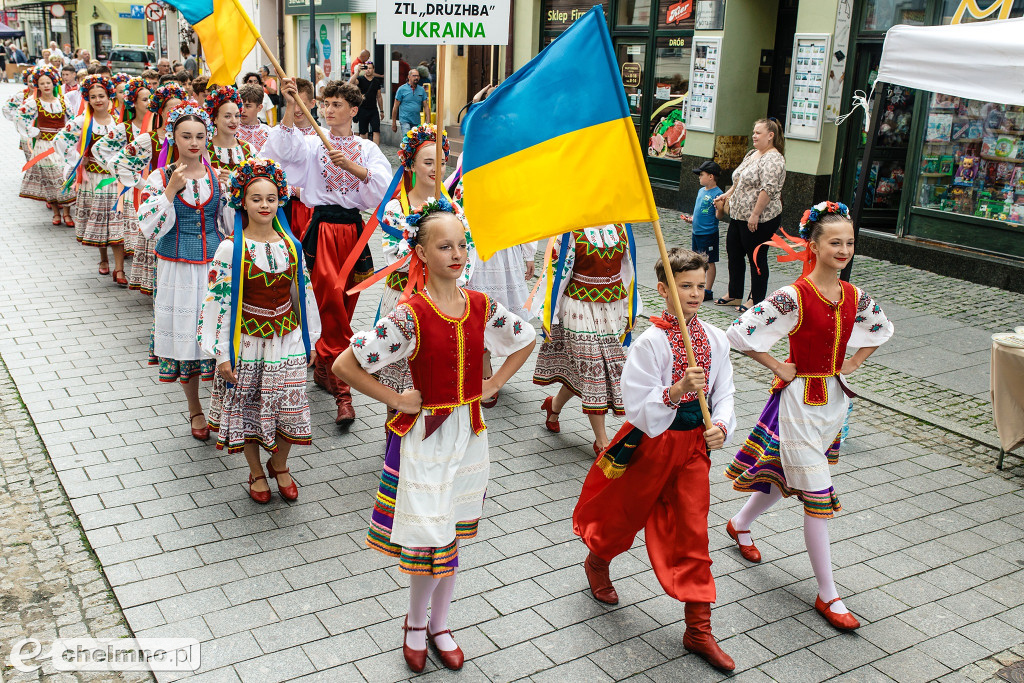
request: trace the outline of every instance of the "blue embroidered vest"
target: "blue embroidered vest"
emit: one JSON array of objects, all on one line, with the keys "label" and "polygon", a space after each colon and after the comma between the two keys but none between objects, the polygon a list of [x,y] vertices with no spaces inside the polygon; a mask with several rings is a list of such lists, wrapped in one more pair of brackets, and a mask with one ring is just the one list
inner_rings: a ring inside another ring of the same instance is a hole
[{"label": "blue embroidered vest", "polygon": [[[173,228],[159,238],[155,250],[158,257],[165,260],[193,263],[208,263],[212,260],[221,240],[221,235],[217,228],[217,220],[220,204],[220,196],[219,183],[213,174],[213,170],[207,169],[213,190],[207,201],[197,208],[187,204],[181,199],[181,193],[175,196],[174,203],[176,222]],[[162,178],[167,181],[167,174],[161,169]]]}]

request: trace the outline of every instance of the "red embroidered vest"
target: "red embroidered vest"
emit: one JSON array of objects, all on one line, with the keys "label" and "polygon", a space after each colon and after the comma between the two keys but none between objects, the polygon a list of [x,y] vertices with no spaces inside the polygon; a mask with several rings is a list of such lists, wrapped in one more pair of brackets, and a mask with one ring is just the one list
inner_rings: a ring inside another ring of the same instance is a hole
[{"label": "red embroidered vest", "polygon": [[264,338],[281,337],[298,327],[298,319],[292,305],[291,290],[294,277],[294,264],[282,273],[271,273],[262,270],[247,258],[244,262],[243,270],[244,284],[242,289],[241,328],[243,333]]},{"label": "red embroidered vest", "polygon": [[[484,350],[484,332],[489,304],[488,296],[472,290],[462,290],[467,298],[466,311],[461,319],[450,318],[439,311],[430,299],[419,293],[414,294],[407,303],[413,314],[416,328],[417,344],[414,354],[408,359],[414,387],[422,393],[422,409],[430,409],[433,416],[447,416],[460,405],[470,405],[473,431],[479,435],[485,428],[480,406],[482,390],[482,361]],[[418,415],[399,413],[387,423],[395,434],[404,436],[414,424]]]},{"label": "red embroidered vest", "polygon": [[621,263],[626,254],[627,240],[624,228],[616,225],[619,238],[618,243],[610,247],[596,247],[588,241],[582,230],[573,232],[575,240],[575,259],[572,276],[566,288],[565,295],[570,298],[583,301],[607,303],[624,299],[628,294],[621,280]]},{"label": "red embroidered vest", "polygon": [[[787,362],[797,365],[797,376],[805,378],[804,403],[808,405],[826,405],[828,401],[826,378],[838,375],[845,360],[847,343],[851,335],[857,313],[857,298],[855,286],[841,280],[842,293],[839,302],[833,302],[823,296],[807,278],[801,278],[793,285],[797,292],[800,317],[798,324],[789,334],[790,355]],[[775,376],[771,392],[777,392],[787,385]]]},{"label": "red embroidered vest", "polygon": [[40,129],[39,139],[44,140],[52,140],[56,135],[65,125],[65,105],[61,100],[61,112],[54,114],[45,110],[41,101],[37,98],[36,102],[37,116],[35,126]]}]

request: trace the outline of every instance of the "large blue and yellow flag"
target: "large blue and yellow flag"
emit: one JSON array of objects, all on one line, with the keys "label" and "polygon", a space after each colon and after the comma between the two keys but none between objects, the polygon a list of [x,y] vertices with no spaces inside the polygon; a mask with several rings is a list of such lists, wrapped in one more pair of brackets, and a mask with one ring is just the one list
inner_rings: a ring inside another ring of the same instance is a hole
[{"label": "large blue and yellow flag", "polygon": [[233,85],[241,69],[244,59],[256,44],[259,34],[248,15],[236,0],[170,0],[169,4],[181,13],[193,28],[200,39],[207,64],[211,71],[210,84]]},{"label": "large blue and yellow flag", "polygon": [[485,259],[503,248],[560,234],[573,229],[618,223],[654,221],[657,213],[638,139],[632,121],[601,6],[591,9],[533,59],[496,88],[485,101],[471,108],[464,122],[463,193],[465,211],[478,253]]}]

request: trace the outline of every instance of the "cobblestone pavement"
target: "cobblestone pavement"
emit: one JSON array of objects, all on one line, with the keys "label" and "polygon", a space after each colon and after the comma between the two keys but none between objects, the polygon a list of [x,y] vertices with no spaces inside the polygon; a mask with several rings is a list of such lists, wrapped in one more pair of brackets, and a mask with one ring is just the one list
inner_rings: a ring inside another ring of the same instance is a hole
[{"label": "cobblestone pavement", "polygon": [[[314,444],[296,449],[291,464],[301,488],[299,503],[256,506],[245,496],[245,460],[191,440],[181,389],[160,383],[144,358],[152,313],[149,301],[94,274],[96,253],[75,243],[70,229],[49,226],[41,206],[15,198],[17,168],[12,164],[0,169],[13,210],[0,218],[0,245],[11,261],[27,267],[0,271],[3,355],[63,487],[135,636],[195,637],[203,642],[200,681],[397,681],[408,677],[400,652],[400,621],[407,605],[407,580],[390,560],[364,547],[365,530],[381,465],[383,410],[357,396],[358,419],[349,434],[339,434],[332,423],[332,399],[310,385],[314,419]],[[738,680],[982,680],[997,663],[1024,655],[1024,465],[995,472],[992,449],[866,400],[857,400],[851,433],[833,477],[845,509],[830,526],[839,589],[865,625],[856,634],[837,634],[813,610],[814,582],[803,547],[800,509],[790,501],[776,507],[753,530],[766,561],[757,567],[744,564],[722,529],[743,499],[721,475],[732,449],[713,453],[711,547],[719,595],[713,618],[716,633],[739,664]],[[592,457],[588,422],[575,404],[564,411],[561,435],[542,429],[541,392],[524,370],[503,391],[498,407],[487,412],[492,461],[489,495],[478,538],[465,544],[451,623],[469,657],[464,671],[452,677],[432,659],[423,679],[571,681],[714,681],[723,678],[682,649],[682,606],[662,594],[641,542],[611,565],[622,603],[609,609],[590,598],[580,564],[586,550],[572,535],[569,517]],[[738,435],[751,427],[766,398],[766,372],[736,355]],[[864,258],[864,283],[893,314],[898,329],[912,331],[914,316],[890,304],[891,291],[867,284],[871,263]],[[379,296],[372,290],[361,298],[356,323],[368,327]],[[642,283],[652,285],[650,245],[641,243]],[[15,150],[10,127],[0,124],[0,148]],[[64,559],[76,556],[75,539],[62,540]],[[708,317],[720,325],[730,316],[710,308]],[[6,658],[12,636],[5,630],[0,649]],[[666,225],[675,242],[684,241],[677,226]],[[775,272],[772,285],[784,282],[786,273]],[[4,530],[11,513],[0,506]],[[857,380],[874,389],[868,372]]]}]

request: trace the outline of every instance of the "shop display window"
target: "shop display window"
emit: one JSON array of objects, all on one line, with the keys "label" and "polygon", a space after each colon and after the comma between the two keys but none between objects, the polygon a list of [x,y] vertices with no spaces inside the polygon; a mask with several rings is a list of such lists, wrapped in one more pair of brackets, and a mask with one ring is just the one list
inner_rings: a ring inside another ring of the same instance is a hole
[{"label": "shop display window", "polygon": [[[906,150],[910,141],[915,95],[916,91],[898,86],[889,86],[882,101],[883,111],[875,138],[875,154],[872,159],[870,174],[863,203],[866,208],[899,210],[903,190],[906,162]],[[857,186],[862,162],[858,159],[851,194]]]},{"label": "shop display window", "polygon": [[931,94],[922,150],[919,179],[915,204],[922,207],[1024,225],[1024,107],[989,103],[940,94]]},{"label": "shop display window", "polygon": [[659,0],[658,9],[658,29],[677,29],[692,30],[695,24],[696,0]]},{"label": "shop display window", "polygon": [[678,161],[681,157],[686,133],[684,106],[689,87],[689,73],[691,57],[692,37],[659,37],[656,41],[653,103],[652,108],[650,136],[648,143],[648,156]]},{"label": "shop display window", "polygon": [[636,26],[646,27],[650,25],[651,0],[621,0],[618,3],[618,8],[616,20],[616,25],[621,27]]},{"label": "shop display window", "polygon": [[[926,0],[867,0],[862,31],[879,32],[884,32],[896,24],[903,24],[920,26],[925,24]],[[946,0],[958,2],[962,0]]]}]

